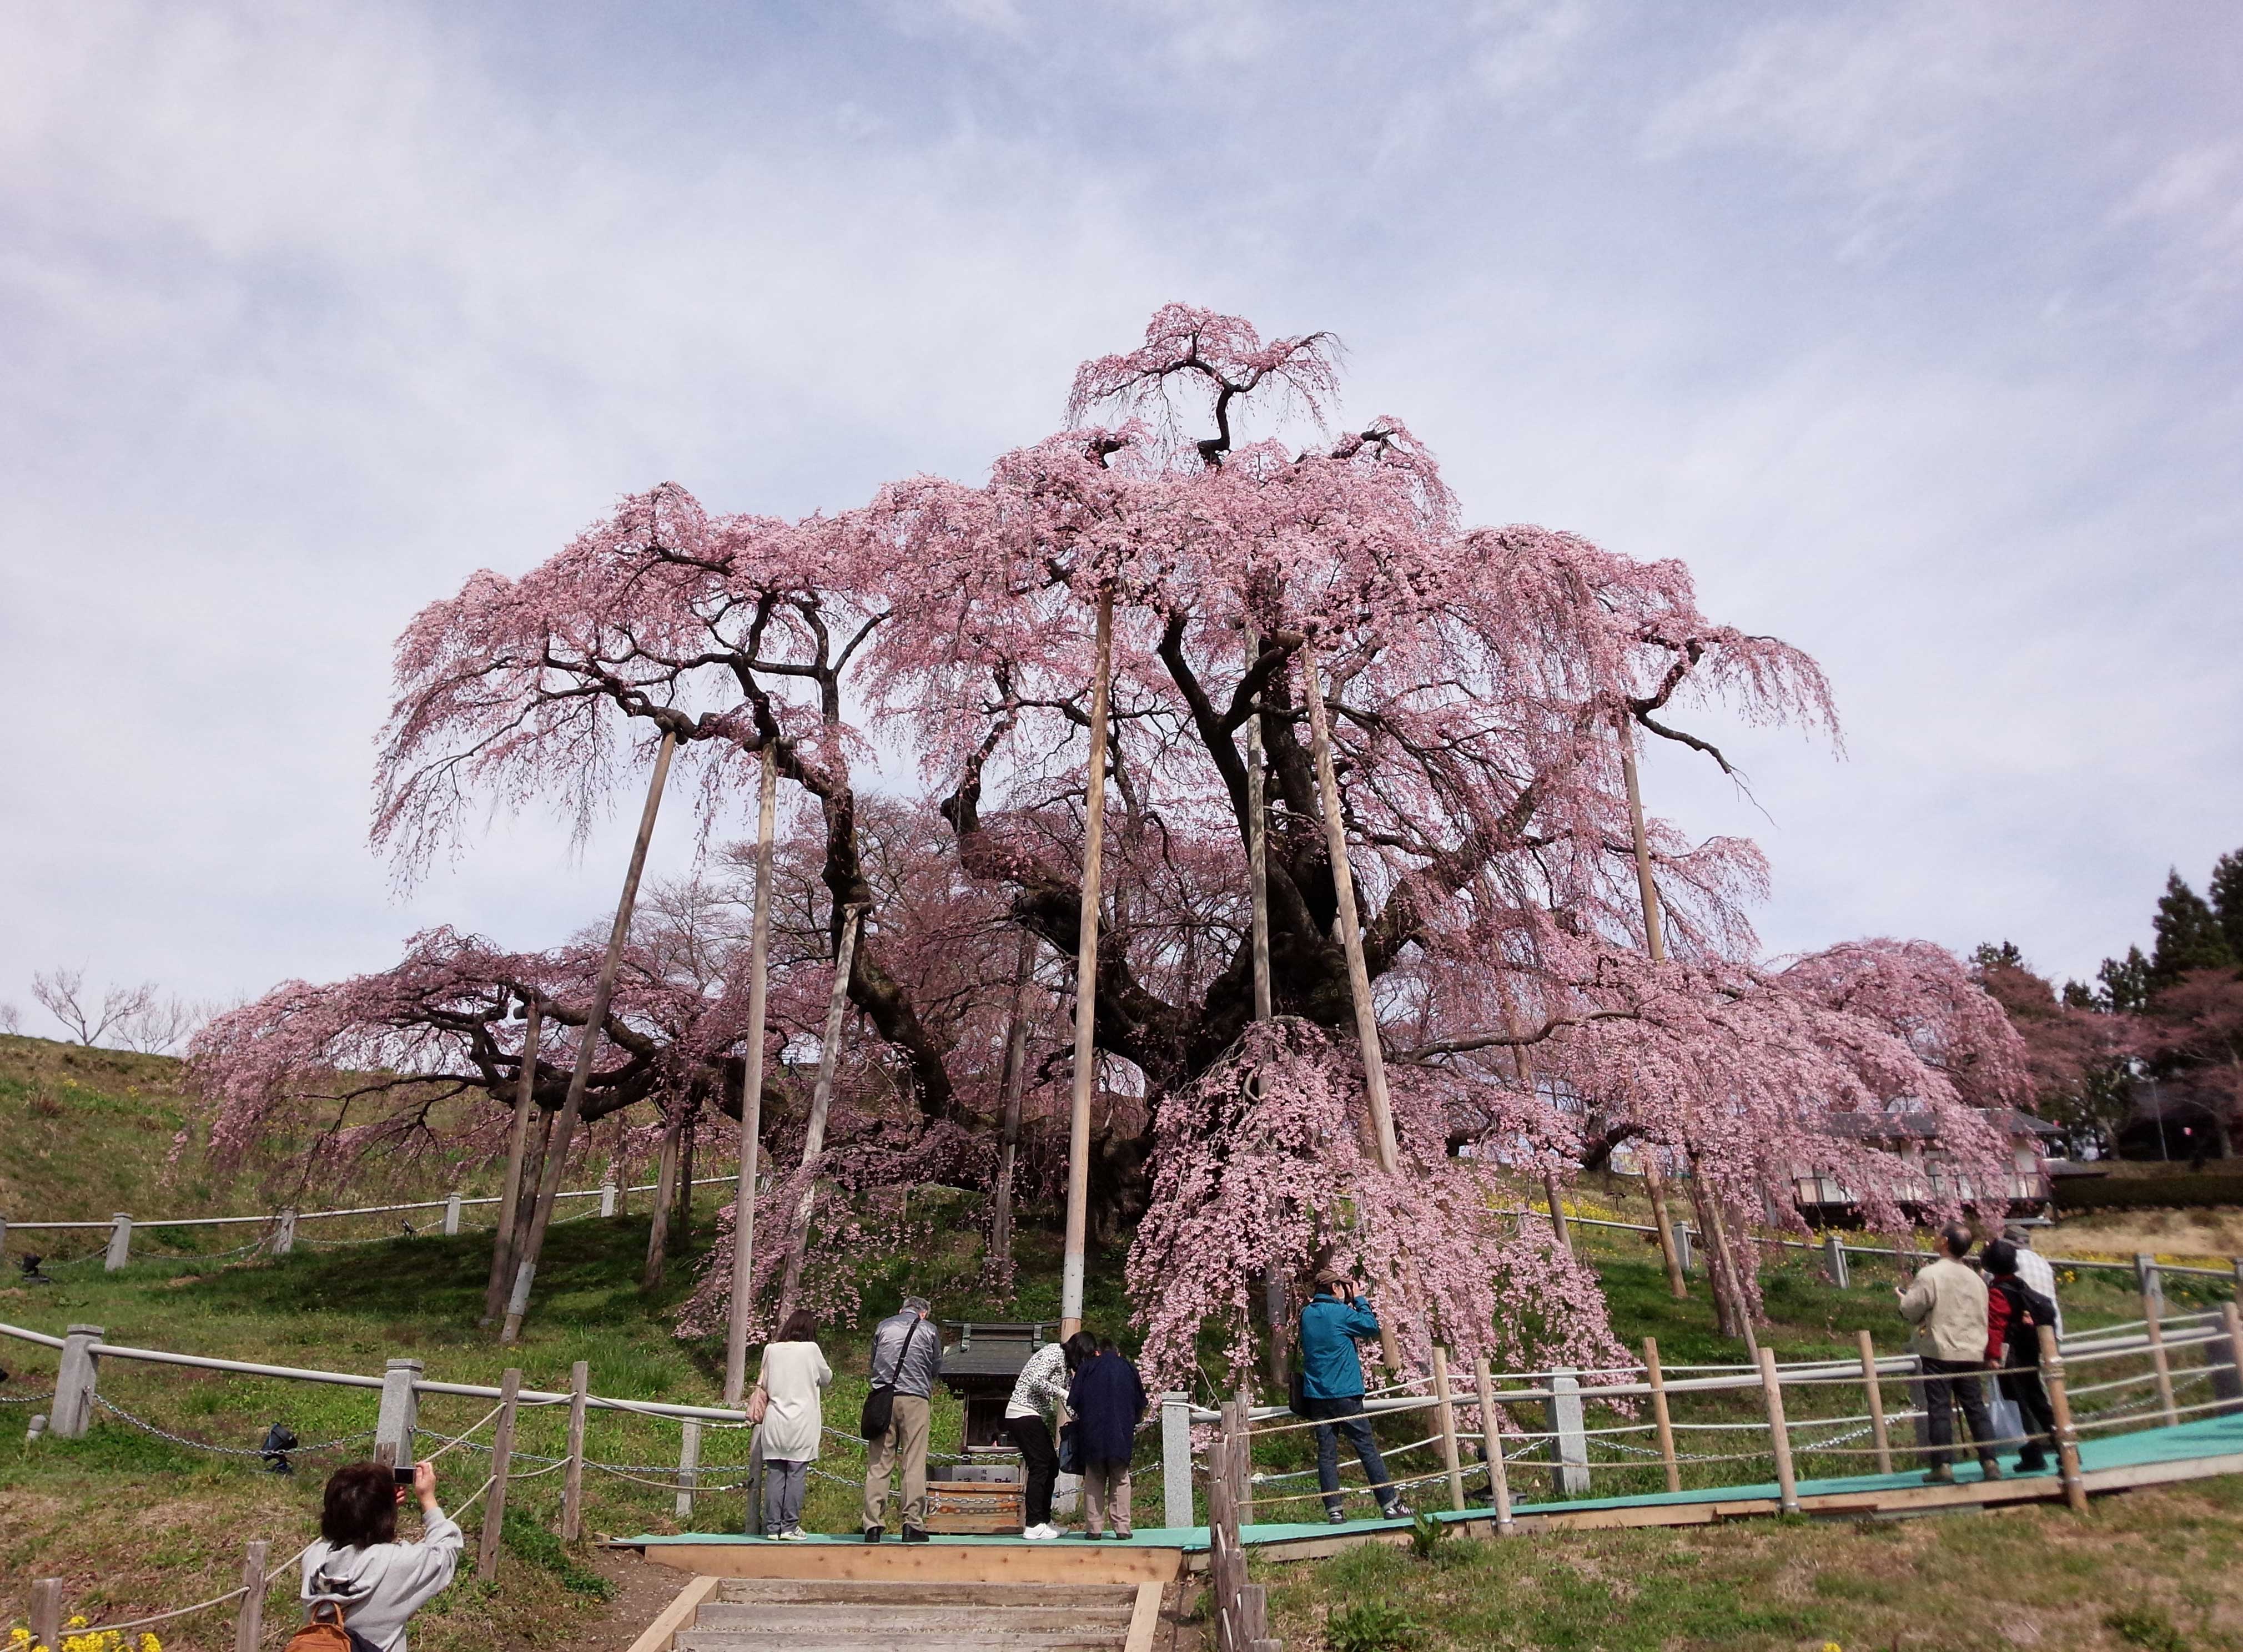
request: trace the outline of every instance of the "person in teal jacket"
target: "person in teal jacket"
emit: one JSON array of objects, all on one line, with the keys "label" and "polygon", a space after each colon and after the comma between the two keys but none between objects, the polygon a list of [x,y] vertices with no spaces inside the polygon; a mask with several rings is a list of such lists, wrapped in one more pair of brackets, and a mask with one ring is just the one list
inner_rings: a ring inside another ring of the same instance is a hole
[{"label": "person in teal jacket", "polygon": [[1326,1268],[1317,1274],[1316,1293],[1300,1313],[1298,1343],[1302,1370],[1302,1416],[1330,1424],[1317,1429],[1318,1479],[1329,1521],[1340,1524],[1345,1521],[1338,1474],[1338,1435],[1344,1434],[1360,1461],[1385,1518],[1400,1518],[1411,1513],[1395,1489],[1374,1439],[1364,1404],[1364,1381],[1356,1340],[1378,1337],[1380,1328],[1373,1309],[1361,1295],[1339,1296],[1348,1281],[1337,1269]]}]

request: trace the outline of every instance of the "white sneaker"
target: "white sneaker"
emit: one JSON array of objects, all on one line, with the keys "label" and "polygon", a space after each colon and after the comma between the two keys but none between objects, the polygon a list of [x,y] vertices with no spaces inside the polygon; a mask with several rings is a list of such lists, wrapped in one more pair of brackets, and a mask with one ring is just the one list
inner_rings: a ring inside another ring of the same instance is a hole
[{"label": "white sneaker", "polygon": [[1026,1528],[1022,1534],[1024,1540],[1036,1541],[1052,1541],[1059,1536],[1059,1530],[1048,1522]]}]

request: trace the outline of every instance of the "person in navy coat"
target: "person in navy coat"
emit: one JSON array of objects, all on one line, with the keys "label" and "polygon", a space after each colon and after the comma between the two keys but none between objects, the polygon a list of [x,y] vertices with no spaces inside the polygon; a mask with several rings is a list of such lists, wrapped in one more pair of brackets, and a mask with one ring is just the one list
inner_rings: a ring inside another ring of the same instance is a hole
[{"label": "person in navy coat", "polygon": [[1098,1541],[1110,1522],[1114,1537],[1126,1541],[1131,1534],[1131,1460],[1136,1427],[1148,1409],[1148,1397],[1135,1365],[1107,1341],[1096,1357],[1084,1363],[1074,1374],[1067,1397],[1084,1491],[1085,1539]]}]

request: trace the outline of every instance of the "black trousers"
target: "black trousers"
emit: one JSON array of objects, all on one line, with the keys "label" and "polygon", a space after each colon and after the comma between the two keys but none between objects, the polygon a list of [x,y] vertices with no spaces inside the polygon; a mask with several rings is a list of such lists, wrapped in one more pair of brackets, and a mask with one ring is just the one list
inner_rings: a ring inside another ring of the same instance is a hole
[{"label": "black trousers", "polygon": [[1059,1469],[1058,1454],[1049,1427],[1041,1416],[1007,1418],[1003,1426],[1023,1459],[1026,1471],[1024,1521],[1030,1527],[1050,1523],[1054,1484]]},{"label": "black trousers", "polygon": [[1971,1439],[1982,1461],[1993,1461],[1995,1433],[1985,1401],[1982,1362],[1943,1360],[1921,1357],[1927,1431],[1931,1447],[1928,1457],[1933,1465],[1951,1464],[1957,1454],[1952,1448],[1956,1439],[1950,1407],[1960,1405]]},{"label": "black trousers", "polygon": [[2019,1467],[2029,1470],[2044,1464],[2047,1454],[2055,1449],[2055,1419],[2037,1363],[2006,1367],[1999,1376],[2001,1393],[2018,1407],[2024,1429],[2029,1438],[2021,1449]]},{"label": "black trousers", "polygon": [[1338,1436],[1344,1436],[1359,1461],[1383,1512],[1393,1508],[1398,1496],[1375,1440],[1361,1396],[1330,1399],[1303,1396],[1299,1414],[1327,1424],[1316,1429],[1319,1486],[1328,1512],[1338,1512],[1344,1505],[1338,1471]]}]

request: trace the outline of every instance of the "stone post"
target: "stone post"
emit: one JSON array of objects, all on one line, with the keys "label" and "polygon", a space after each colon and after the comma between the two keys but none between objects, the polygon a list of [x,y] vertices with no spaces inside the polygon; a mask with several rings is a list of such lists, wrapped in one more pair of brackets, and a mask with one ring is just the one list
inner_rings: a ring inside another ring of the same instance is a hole
[{"label": "stone post", "polygon": [[1824,1244],[1827,1273],[1833,1285],[1841,1289],[1848,1288],[1850,1285],[1849,1270],[1846,1249],[1841,1236],[1835,1233],[1826,1234]]},{"label": "stone post", "polygon": [[599,1191],[599,1215],[603,1218],[610,1218],[616,1215],[617,1186],[612,1178],[603,1183]]},{"label": "stone post", "polygon": [[1559,1496],[1576,1497],[1588,1494],[1590,1485],[1584,1413],[1577,1372],[1561,1369],[1552,1375],[1553,1398],[1549,1403],[1550,1427],[1558,1438],[1553,1441],[1553,1487]]},{"label": "stone post", "polygon": [[116,1272],[125,1268],[129,1260],[132,1221],[130,1212],[115,1212],[111,1233],[108,1243],[104,1267],[105,1272]]},{"label": "stone post", "polygon": [[387,1460],[394,1467],[407,1467],[414,1463],[414,1438],[417,1425],[417,1381],[423,1373],[423,1363],[416,1359],[394,1358],[387,1361],[379,1406],[375,1441],[377,1454],[387,1447],[392,1454]]},{"label": "stone post", "polygon": [[1164,1525],[1173,1531],[1194,1527],[1191,1429],[1189,1394],[1182,1393],[1167,1393],[1161,1396]]},{"label": "stone post", "polygon": [[697,1482],[697,1471],[701,1441],[701,1424],[697,1420],[689,1419],[683,1422],[677,1488],[673,1512],[678,1520],[690,1520],[693,1512],[694,1494]]},{"label": "stone post", "polygon": [[1686,1276],[1694,1272],[1694,1232],[1687,1223],[1675,1227],[1678,1266]]},{"label": "stone post", "polygon": [[271,1253],[277,1257],[293,1253],[296,1239],[297,1212],[293,1206],[279,1212],[271,1241]]},{"label": "stone post", "polygon": [[456,1189],[448,1194],[444,1205],[442,1232],[448,1236],[454,1236],[460,1232],[462,1196]]},{"label": "stone post", "polygon": [[2152,1253],[2136,1253],[2133,1259],[2139,1289],[2144,1302],[2145,1320],[2164,1315],[2166,1308],[2161,1271]]},{"label": "stone post", "polygon": [[91,1420],[98,1376],[98,1358],[92,1349],[104,1337],[103,1326],[73,1323],[68,1326],[57,1370],[57,1388],[50,1415],[50,1431],[56,1438],[83,1439]]}]

